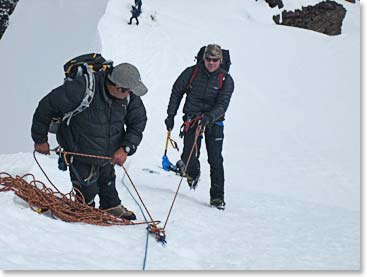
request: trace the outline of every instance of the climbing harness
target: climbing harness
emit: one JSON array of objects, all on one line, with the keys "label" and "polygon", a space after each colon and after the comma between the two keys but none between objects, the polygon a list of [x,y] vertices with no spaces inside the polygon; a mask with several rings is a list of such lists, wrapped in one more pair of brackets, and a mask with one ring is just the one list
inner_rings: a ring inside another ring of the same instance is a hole
[{"label": "climbing harness", "polygon": [[203,115],[198,115],[200,116],[192,117],[191,115],[187,115],[189,116],[186,116],[184,121],[182,125],[181,125],[179,137],[182,138],[187,131],[191,128],[192,128],[197,125],[197,124],[203,117]]}]

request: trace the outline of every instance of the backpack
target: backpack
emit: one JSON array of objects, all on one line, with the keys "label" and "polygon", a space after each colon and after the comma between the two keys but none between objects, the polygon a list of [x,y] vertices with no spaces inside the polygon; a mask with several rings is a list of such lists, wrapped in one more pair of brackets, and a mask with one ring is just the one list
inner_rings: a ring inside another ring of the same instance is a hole
[{"label": "backpack", "polygon": [[[196,66],[193,71],[192,75],[187,86],[187,89],[190,89],[192,83],[196,77],[197,76],[200,64],[203,63],[203,59],[204,53],[206,46],[202,46],[199,51],[195,57],[196,62]],[[229,50],[222,49],[223,59],[223,60],[220,66],[221,67],[228,73],[230,68],[231,63]],[[223,83],[225,81],[226,75],[227,74],[221,73],[219,75],[219,89],[222,89]]]},{"label": "backpack", "polygon": [[54,118],[51,121],[49,128],[49,132],[56,134],[59,127],[62,121],[67,120],[67,125],[69,125],[72,117],[80,113],[88,108],[93,99],[95,91],[95,77],[93,72],[104,71],[110,70],[113,66],[113,61],[107,60],[100,55],[102,54],[93,53],[78,56],[66,62],[63,68],[65,74],[64,83],[76,79],[77,77],[84,76],[86,83],[86,88],[83,99],[78,107],[72,111],[67,113],[60,117]]}]

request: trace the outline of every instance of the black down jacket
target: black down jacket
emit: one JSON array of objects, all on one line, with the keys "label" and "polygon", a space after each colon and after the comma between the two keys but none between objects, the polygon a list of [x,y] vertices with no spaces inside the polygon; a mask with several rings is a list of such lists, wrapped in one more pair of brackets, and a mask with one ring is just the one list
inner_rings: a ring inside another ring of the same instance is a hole
[{"label": "black down jacket", "polygon": [[[139,96],[131,94],[129,103],[127,99],[121,100],[110,97],[105,86],[106,72],[95,73],[96,85],[94,97],[90,105],[87,109],[71,118],[69,126],[63,121],[57,133],[57,139],[59,143],[65,150],[70,151],[111,157],[119,147],[129,145],[132,150],[128,155],[132,155],[141,141],[147,120],[145,107]],[[47,141],[48,130],[51,119],[62,115],[73,110],[80,105],[81,101],[84,97],[86,83],[83,77],[70,81],[68,81],[52,91],[41,100],[33,116],[33,120],[31,130],[32,138],[35,143],[43,143]]]},{"label": "black down jacket", "polygon": [[[210,115],[214,121],[220,121],[224,120],[224,116],[230,102],[231,97],[234,90],[234,82],[232,78],[224,69],[220,68],[214,72],[211,73],[207,71],[204,64],[200,64],[197,76],[193,81],[191,85],[191,88],[187,89],[190,80],[196,65],[186,68],[181,74],[175,82],[173,86],[167,111],[167,115],[176,115],[179,106],[184,94],[187,94],[185,103],[183,109],[183,113],[187,115],[199,115],[205,113]],[[225,79],[223,82],[222,89],[219,89],[219,75],[221,72],[225,73]]]}]

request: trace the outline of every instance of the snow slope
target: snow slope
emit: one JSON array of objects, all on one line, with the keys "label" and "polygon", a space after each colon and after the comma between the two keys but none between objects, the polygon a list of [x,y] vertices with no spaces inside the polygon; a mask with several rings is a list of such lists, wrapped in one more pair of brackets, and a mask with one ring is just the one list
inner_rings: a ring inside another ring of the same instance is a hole
[{"label": "snow slope", "polygon": [[[46,78],[43,84],[34,81],[34,71],[20,76],[27,86],[26,99],[19,100],[20,109],[13,121],[8,120],[11,107],[2,101],[1,116],[9,142],[0,152],[0,170],[19,175],[32,172],[39,180],[46,180],[32,158],[32,144],[29,132],[31,117],[39,99],[62,80],[62,63],[71,56],[100,49],[104,56],[118,62],[131,62],[138,67],[150,92],[142,98],[147,108],[149,121],[137,153],[129,159],[126,166],[153,217],[164,222],[180,178],[160,169],[165,139],[164,119],[172,84],[184,68],[192,64],[195,54],[202,45],[214,42],[231,51],[231,74],[235,81],[235,91],[226,116],[224,151],[227,207],[224,212],[208,207],[210,181],[204,146],[202,150],[202,175],[198,188],[193,192],[183,183],[166,228],[168,244],[164,248],[150,237],[146,269],[151,270],[360,270],[360,5],[339,0],[348,10],[341,36],[331,37],[311,31],[275,25],[270,18],[274,12],[263,2],[232,0],[225,4],[220,0],[186,1],[145,0],[139,26],[128,25],[130,1],[110,0],[103,15],[104,4],[89,7],[95,21],[103,13],[98,25],[100,46],[91,31],[84,42],[69,50],[54,49],[50,56],[28,55],[29,59],[37,57],[38,62],[52,61],[52,66],[44,72]],[[3,225],[0,232],[0,268],[7,270],[34,269],[70,269],[137,270],[142,269],[146,232],[143,226],[107,227],[63,223],[37,214],[18,204],[12,192],[0,193],[1,221]],[[60,1],[53,4],[38,0],[20,2],[14,14],[14,26],[0,46],[5,47],[8,59],[21,63],[20,49],[10,47],[17,39],[28,45],[30,53],[43,53],[26,33],[35,26],[44,26],[44,18],[35,16],[32,22],[26,21],[28,8],[50,15],[40,41],[64,41],[64,35],[54,31],[61,17],[68,23],[70,5],[75,5],[75,13],[84,11],[86,2]],[[57,170],[55,157],[38,156],[40,162],[61,191],[70,191],[68,174]],[[138,213],[138,220],[143,220],[138,208],[125,186],[131,187],[122,170],[117,168],[118,190],[124,205]],[[286,0],[286,10],[317,1]],[[183,146],[177,135],[181,118],[177,115],[173,137]],[[176,161],[180,155],[170,148],[168,154],[171,161]],[[15,92],[8,96],[10,86],[1,92],[3,97],[14,97]],[[93,29],[94,24],[88,25],[84,16],[79,22]],[[156,15],[157,21],[150,20],[150,14]],[[58,9],[66,11],[56,18]],[[151,169],[159,173],[149,173],[143,169]]]}]

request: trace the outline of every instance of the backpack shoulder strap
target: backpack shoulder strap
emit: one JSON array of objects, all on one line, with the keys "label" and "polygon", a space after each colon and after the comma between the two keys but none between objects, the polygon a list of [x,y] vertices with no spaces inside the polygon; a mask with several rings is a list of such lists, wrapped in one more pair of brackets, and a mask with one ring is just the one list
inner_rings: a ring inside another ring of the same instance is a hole
[{"label": "backpack shoulder strap", "polygon": [[186,88],[186,92],[189,88],[191,88],[192,83],[198,74],[199,69],[199,65],[196,65],[194,69],[188,84]]},{"label": "backpack shoulder strap", "polygon": [[[188,84],[186,88],[187,91],[190,87],[191,87],[192,83],[198,74],[199,68],[200,65],[198,64],[194,69]],[[221,90],[223,87],[223,82],[225,81],[226,77],[226,73],[224,72],[220,72],[219,75],[219,89]]]},{"label": "backpack shoulder strap", "polygon": [[221,90],[223,86],[223,82],[225,81],[226,77],[226,73],[222,72],[220,72],[219,75],[219,89]]},{"label": "backpack shoulder strap", "polygon": [[89,107],[89,106],[93,99],[95,92],[95,77],[92,71],[89,66],[86,63],[82,65],[86,68],[86,74],[84,74],[85,81],[86,83],[86,91],[85,89],[84,97],[78,107],[72,111],[67,113],[63,116],[62,121],[67,120],[67,125],[69,125],[72,117],[80,113]]}]

